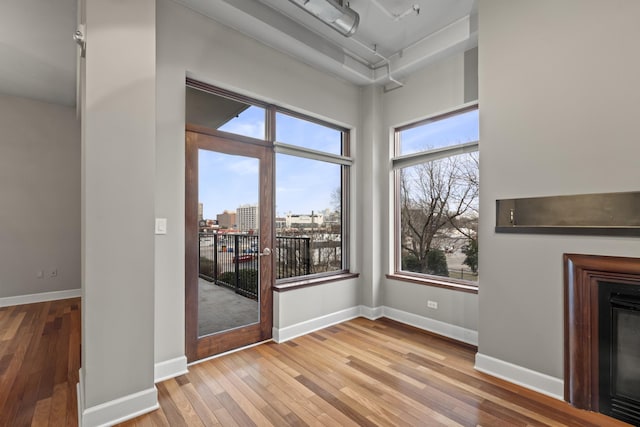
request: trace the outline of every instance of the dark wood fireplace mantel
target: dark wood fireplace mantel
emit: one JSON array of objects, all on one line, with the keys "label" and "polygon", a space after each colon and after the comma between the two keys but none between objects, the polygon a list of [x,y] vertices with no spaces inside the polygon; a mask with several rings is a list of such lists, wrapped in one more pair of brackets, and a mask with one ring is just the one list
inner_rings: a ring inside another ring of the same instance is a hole
[{"label": "dark wood fireplace mantel", "polygon": [[640,285],[640,259],[633,258],[572,254],[564,254],[564,331],[565,337],[564,360],[565,382],[564,388],[565,400],[577,408],[599,412],[599,396],[598,347],[599,343],[598,326],[598,288],[600,283],[610,281]]}]

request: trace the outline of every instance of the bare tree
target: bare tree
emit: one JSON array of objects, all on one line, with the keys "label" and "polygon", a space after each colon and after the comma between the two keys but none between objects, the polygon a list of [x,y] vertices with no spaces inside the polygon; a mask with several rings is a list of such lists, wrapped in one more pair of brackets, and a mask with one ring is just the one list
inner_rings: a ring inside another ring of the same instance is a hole
[{"label": "bare tree", "polygon": [[400,170],[400,191],[401,225],[402,230],[401,243],[403,255],[412,255],[416,264],[407,269],[431,274],[434,266],[429,266],[429,252],[435,249],[440,249],[454,230],[469,238],[473,238],[475,233],[469,227],[470,222],[477,222],[478,180],[478,160],[477,153],[470,153],[427,162]]}]

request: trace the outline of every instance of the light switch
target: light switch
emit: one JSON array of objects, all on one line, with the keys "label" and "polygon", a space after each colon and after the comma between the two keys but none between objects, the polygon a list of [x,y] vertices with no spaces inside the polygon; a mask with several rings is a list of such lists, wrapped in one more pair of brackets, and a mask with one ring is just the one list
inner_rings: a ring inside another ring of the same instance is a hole
[{"label": "light switch", "polygon": [[167,219],[165,218],[156,218],[155,223],[155,234],[167,234]]}]

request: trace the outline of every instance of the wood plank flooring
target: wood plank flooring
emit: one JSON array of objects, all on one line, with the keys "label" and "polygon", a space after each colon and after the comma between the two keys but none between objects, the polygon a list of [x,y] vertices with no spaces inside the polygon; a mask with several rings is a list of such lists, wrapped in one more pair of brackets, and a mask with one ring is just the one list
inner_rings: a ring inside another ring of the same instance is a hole
[{"label": "wood plank flooring", "polygon": [[483,374],[473,370],[475,349],[455,343],[389,320],[370,321],[360,318],[301,337],[283,344],[268,343],[192,366],[188,374],[157,384],[161,409],[120,425],[125,427],[140,426],[473,426],[577,426],[586,427],[627,425],[601,415],[574,409],[567,404]]},{"label": "wood plank flooring", "polygon": [[[121,424],[125,427],[138,426],[507,426],[626,426],[602,415],[577,410],[564,403],[480,373],[473,369],[474,349],[423,332],[388,320],[369,321],[364,319],[357,319],[280,344],[268,343],[192,366],[189,373],[157,385],[161,409]],[[78,299],[0,308],[0,426],[77,426],[76,387],[80,356],[80,304]]]},{"label": "wood plank flooring", "polygon": [[76,387],[80,362],[80,299],[65,300],[0,308],[0,426],[77,426],[77,410]]}]

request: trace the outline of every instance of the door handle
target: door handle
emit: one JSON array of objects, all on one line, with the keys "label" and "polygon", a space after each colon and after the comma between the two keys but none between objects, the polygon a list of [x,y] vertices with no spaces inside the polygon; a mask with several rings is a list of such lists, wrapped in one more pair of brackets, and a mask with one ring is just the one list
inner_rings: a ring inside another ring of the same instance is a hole
[{"label": "door handle", "polygon": [[264,248],[263,252],[258,255],[262,256],[266,256],[271,255],[272,251],[271,249],[267,247],[268,248]]}]

